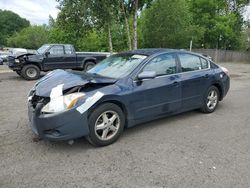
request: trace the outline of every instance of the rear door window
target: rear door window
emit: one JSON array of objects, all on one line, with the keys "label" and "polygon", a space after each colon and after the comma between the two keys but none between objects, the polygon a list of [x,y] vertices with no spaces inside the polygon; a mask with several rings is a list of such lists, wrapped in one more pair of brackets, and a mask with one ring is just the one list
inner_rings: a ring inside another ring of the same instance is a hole
[{"label": "rear door window", "polygon": [[191,54],[179,54],[180,64],[181,62],[181,68],[182,72],[186,72],[200,70],[202,69],[202,66],[201,61],[199,57]]}]

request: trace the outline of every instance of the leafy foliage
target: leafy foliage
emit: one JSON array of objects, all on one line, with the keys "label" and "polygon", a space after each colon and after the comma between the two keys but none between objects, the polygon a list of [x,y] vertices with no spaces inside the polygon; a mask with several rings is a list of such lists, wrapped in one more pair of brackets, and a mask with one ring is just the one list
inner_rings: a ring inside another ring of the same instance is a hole
[{"label": "leafy foliage", "polygon": [[171,1],[173,0],[158,0],[153,2],[152,6],[144,11],[141,18],[141,27],[143,39],[143,46],[148,47],[153,47],[176,48],[187,48],[191,39],[191,15],[186,4],[185,0]]},{"label": "leafy foliage", "polygon": [[18,15],[10,11],[2,10],[0,8],[0,45],[6,45],[6,38],[12,35],[17,32],[18,32],[22,29],[29,26],[31,24],[26,19],[22,18]]},{"label": "leafy foliage", "polygon": [[[13,46],[20,47],[36,48],[40,45],[46,42],[53,43],[68,43],[72,44],[80,51],[114,51],[118,52],[134,48],[137,48],[137,40],[139,48],[154,47],[181,48],[188,48],[192,39],[194,48],[246,49],[246,36],[248,36],[246,28],[248,28],[247,23],[243,21],[243,13],[244,7],[250,3],[249,0],[147,0],[58,0],[60,11],[56,20],[49,16],[49,26],[29,26],[29,22],[21,18],[16,18],[17,15],[8,11],[0,11],[0,29],[0,44],[6,44],[6,38],[8,38],[8,44]],[[22,28],[29,27],[26,29]]]},{"label": "leafy foliage", "polygon": [[21,47],[29,49],[36,49],[45,43],[48,43],[48,32],[46,27],[44,26],[30,26],[28,27],[23,29],[18,33],[15,34],[7,39],[7,43],[9,46],[16,47]]},{"label": "leafy foliage", "polygon": [[241,39],[241,45],[242,49],[246,50],[250,52],[250,26],[249,28],[245,28],[243,31]]},{"label": "leafy foliage", "polygon": [[243,23],[242,12],[242,8],[249,4],[249,0],[236,0],[238,1],[232,0],[187,0],[191,11],[192,12],[193,22],[195,25],[199,25],[204,31],[204,35],[199,39],[199,43],[204,45],[205,48],[213,48],[236,49],[240,47],[240,37]]}]

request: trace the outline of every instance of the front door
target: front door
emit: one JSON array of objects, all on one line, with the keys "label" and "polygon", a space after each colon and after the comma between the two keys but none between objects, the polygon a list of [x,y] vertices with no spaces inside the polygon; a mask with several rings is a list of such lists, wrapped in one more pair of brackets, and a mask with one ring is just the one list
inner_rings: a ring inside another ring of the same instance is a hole
[{"label": "front door", "polygon": [[133,101],[131,101],[131,105],[133,109],[134,113],[134,118],[138,120],[143,119],[151,119],[160,116],[169,114],[174,113],[180,110],[181,104],[181,91],[180,78],[177,74],[177,66],[176,55],[174,54],[165,53],[158,56],[149,61],[142,70],[141,72],[146,71],[152,71],[156,72],[157,77],[153,79],[149,79],[138,81],[134,81],[132,96]]},{"label": "front door", "polygon": [[44,62],[44,69],[47,70],[62,69],[66,69],[67,67],[65,60],[64,48],[63,45],[53,45],[48,51],[49,53],[47,57],[45,57]]}]

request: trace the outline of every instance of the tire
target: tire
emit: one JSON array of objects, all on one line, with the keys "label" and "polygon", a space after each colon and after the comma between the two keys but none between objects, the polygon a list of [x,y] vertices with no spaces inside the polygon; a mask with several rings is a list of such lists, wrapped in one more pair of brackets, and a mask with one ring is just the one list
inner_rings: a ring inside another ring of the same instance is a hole
[{"label": "tire", "polygon": [[37,80],[40,76],[40,70],[38,66],[30,64],[31,65],[26,65],[22,68],[21,73],[21,75],[24,79],[29,80]]},{"label": "tire", "polygon": [[90,115],[88,120],[90,133],[87,137],[87,139],[92,145],[97,146],[105,146],[109,145],[113,143],[119,138],[123,131],[125,123],[125,117],[124,113],[119,106],[116,105],[112,103],[105,103],[96,108]]},{"label": "tire", "polygon": [[87,61],[84,66],[84,71],[87,71],[94,67],[96,65],[95,62],[89,61]]},{"label": "tire", "polygon": [[21,72],[22,71],[18,70],[15,72],[20,76],[21,76]]},{"label": "tire", "polygon": [[217,107],[219,103],[220,92],[219,91],[217,87],[213,86],[210,86],[203,98],[203,107],[201,109],[202,112],[205,113],[210,113],[214,112]]}]

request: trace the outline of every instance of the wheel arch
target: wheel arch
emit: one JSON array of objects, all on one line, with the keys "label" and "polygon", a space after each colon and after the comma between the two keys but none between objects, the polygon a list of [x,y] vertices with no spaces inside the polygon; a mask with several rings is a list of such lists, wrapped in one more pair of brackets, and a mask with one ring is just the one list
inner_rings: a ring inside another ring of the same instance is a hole
[{"label": "wheel arch", "polygon": [[41,72],[42,68],[42,67],[39,63],[35,62],[26,62],[23,66],[23,67],[29,65],[33,65],[37,66],[40,70]]},{"label": "wheel arch", "polygon": [[87,57],[89,58],[84,58],[82,61],[82,66],[84,69],[84,65],[85,66],[87,62],[92,62],[96,64],[97,62],[96,58],[92,57]]},{"label": "wheel arch", "polygon": [[217,83],[213,83],[212,86],[215,86],[219,91],[219,100],[221,101],[223,98],[223,90],[221,84]]}]

